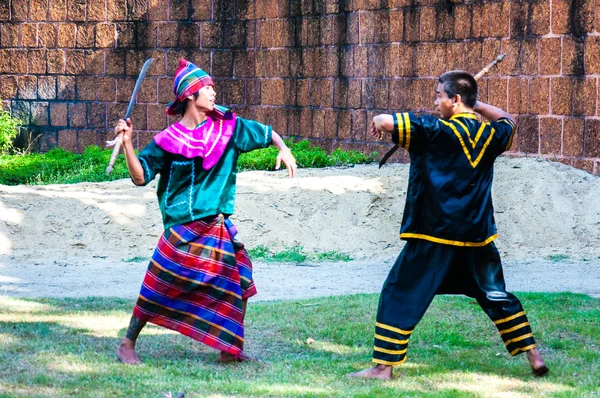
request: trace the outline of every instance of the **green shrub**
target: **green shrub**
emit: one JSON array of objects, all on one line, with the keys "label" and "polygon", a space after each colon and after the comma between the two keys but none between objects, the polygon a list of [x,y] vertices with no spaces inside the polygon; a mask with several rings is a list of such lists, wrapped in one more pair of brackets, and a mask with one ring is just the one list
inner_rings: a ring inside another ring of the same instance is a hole
[{"label": "green shrub", "polygon": [[54,149],[44,154],[15,155],[11,156],[0,156],[0,184],[12,185],[23,184],[47,184],[109,181],[129,177],[123,155],[119,157],[115,163],[114,170],[110,176],[106,176],[105,172],[112,150],[108,149],[101,149],[96,146],[88,146],[82,154],[77,154],[61,149]]},{"label": "green shrub", "polygon": [[20,125],[20,121],[17,119],[12,117],[9,112],[4,110],[0,109],[0,155],[9,153],[13,146],[14,141],[17,136],[19,132],[18,128]]},{"label": "green shrub", "polygon": [[[115,163],[114,169],[110,177],[104,174],[113,149],[102,149],[96,146],[88,146],[82,154],[77,154],[61,149],[54,149],[44,154],[6,155],[0,155],[0,184],[10,185],[27,184],[50,184],[110,181],[123,178],[129,178],[124,155],[120,155]],[[310,145],[308,141],[293,142],[288,139],[287,144],[291,149],[300,168],[314,168],[330,166],[355,164],[372,162],[377,154],[366,155],[357,151],[343,151],[337,148],[330,156],[321,148]],[[264,149],[240,155],[238,166],[240,170],[274,170],[276,157],[278,152],[274,147]]]},{"label": "green shrub", "polygon": [[258,245],[252,248],[246,248],[251,259],[258,259],[271,262],[290,262],[303,263],[306,261],[330,261],[334,262],[341,261],[348,262],[354,259],[347,253],[334,250],[324,252],[316,251],[308,252],[304,250],[304,247],[296,243],[294,246],[287,246],[283,251],[273,251],[266,245]]},{"label": "green shrub", "polygon": [[[329,155],[324,149],[312,145],[306,140],[295,142],[291,140],[286,140],[286,145],[288,145],[296,159],[299,168],[319,168],[331,166],[342,166],[354,164],[361,164],[374,162],[377,155],[376,151],[369,155],[356,151],[345,151],[338,148]],[[255,151],[241,155],[238,162],[238,166],[240,170],[275,170],[275,162],[278,152],[277,148],[272,147]]]}]

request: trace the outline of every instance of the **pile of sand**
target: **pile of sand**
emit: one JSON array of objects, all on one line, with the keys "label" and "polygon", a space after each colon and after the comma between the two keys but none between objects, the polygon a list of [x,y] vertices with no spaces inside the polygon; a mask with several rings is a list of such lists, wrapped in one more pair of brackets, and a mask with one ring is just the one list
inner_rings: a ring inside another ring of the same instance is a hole
[{"label": "pile of sand", "polygon": [[[298,177],[292,180],[282,172],[245,172],[239,174],[236,213],[233,218],[240,231],[239,239],[249,247],[261,244],[278,249],[298,244],[309,250],[325,251],[334,250],[350,253],[355,259],[396,255],[401,245],[398,234],[405,199],[408,171],[408,165],[386,165],[381,171],[374,165],[343,168],[313,169],[300,170]],[[163,229],[155,195],[155,181],[145,188],[135,187],[128,179],[107,183],[84,183],[72,185],[28,186],[0,186],[0,255],[6,264],[7,260],[23,262],[66,262],[97,258],[120,261],[138,256],[149,257]],[[499,235],[498,247],[511,258],[523,259],[556,253],[582,257],[597,257],[600,253],[600,178],[562,164],[532,159],[502,159],[497,162],[493,194]]]},{"label": "pile of sand", "polygon": [[[355,261],[348,263],[274,264],[255,261],[255,279],[259,288],[258,300],[299,298],[379,291],[390,267],[403,244],[398,238],[407,185],[408,165],[387,165],[382,170],[370,165],[347,168],[313,169],[301,170],[297,178],[290,181],[284,172],[248,172],[239,174],[237,208],[234,218],[240,231],[239,239],[249,247],[265,245],[277,250],[296,245],[303,245],[305,250],[328,251],[335,250],[351,254]],[[120,296],[133,299],[137,295],[146,267],[162,229],[155,193],[155,182],[144,188],[135,187],[128,179],[109,183],[39,186],[0,186],[0,294],[36,297]],[[505,273],[509,289],[539,291],[571,291],[599,295],[600,277],[600,178],[560,164],[532,159],[500,159],[496,168],[494,195],[500,238],[497,242],[505,261]]]}]

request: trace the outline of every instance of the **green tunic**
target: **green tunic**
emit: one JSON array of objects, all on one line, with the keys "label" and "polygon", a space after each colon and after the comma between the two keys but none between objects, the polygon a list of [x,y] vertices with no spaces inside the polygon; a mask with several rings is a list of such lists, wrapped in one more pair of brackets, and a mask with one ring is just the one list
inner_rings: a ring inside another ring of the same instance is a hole
[{"label": "green tunic", "polygon": [[228,215],[233,214],[236,190],[237,162],[240,154],[254,150],[268,147],[272,140],[272,127],[250,120],[237,117],[235,130],[222,156],[215,166],[208,170],[203,169],[201,157],[190,159],[183,156],[170,153],[160,148],[153,140],[141,151],[138,157],[144,169],[144,186],[153,180],[156,174],[160,174],[157,190],[159,204],[165,230],[171,227],[209,216],[221,214]]}]

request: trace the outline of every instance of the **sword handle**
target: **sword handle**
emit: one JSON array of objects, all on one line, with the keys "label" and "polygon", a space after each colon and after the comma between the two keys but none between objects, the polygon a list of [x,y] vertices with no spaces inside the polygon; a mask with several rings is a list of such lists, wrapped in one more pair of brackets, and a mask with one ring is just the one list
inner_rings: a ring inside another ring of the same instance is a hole
[{"label": "sword handle", "polygon": [[120,133],[117,137],[115,141],[116,141],[113,149],[109,163],[106,169],[106,173],[107,177],[113,170],[113,167],[117,157],[119,154],[122,142],[123,133]]},{"label": "sword handle", "polygon": [[489,70],[495,66],[495,65],[503,60],[505,56],[505,54],[501,54],[495,59],[474,76],[474,78],[476,81],[480,78],[485,74],[489,72]]}]

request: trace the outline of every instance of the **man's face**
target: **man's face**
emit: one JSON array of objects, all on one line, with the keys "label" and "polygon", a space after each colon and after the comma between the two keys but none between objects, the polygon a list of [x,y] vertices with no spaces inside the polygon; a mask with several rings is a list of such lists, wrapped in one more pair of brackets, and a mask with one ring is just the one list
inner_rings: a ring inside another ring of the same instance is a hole
[{"label": "man's face", "polygon": [[[195,101],[195,105],[198,109],[203,111],[208,112],[213,110],[215,105],[216,93],[212,85],[208,85],[201,88],[198,92],[198,97]],[[192,98],[193,101],[193,95]]]},{"label": "man's face", "polygon": [[454,102],[452,98],[449,98],[445,90],[445,83],[439,83],[437,87],[436,92],[435,106],[440,116],[445,119],[449,119],[453,114],[453,106]]}]

